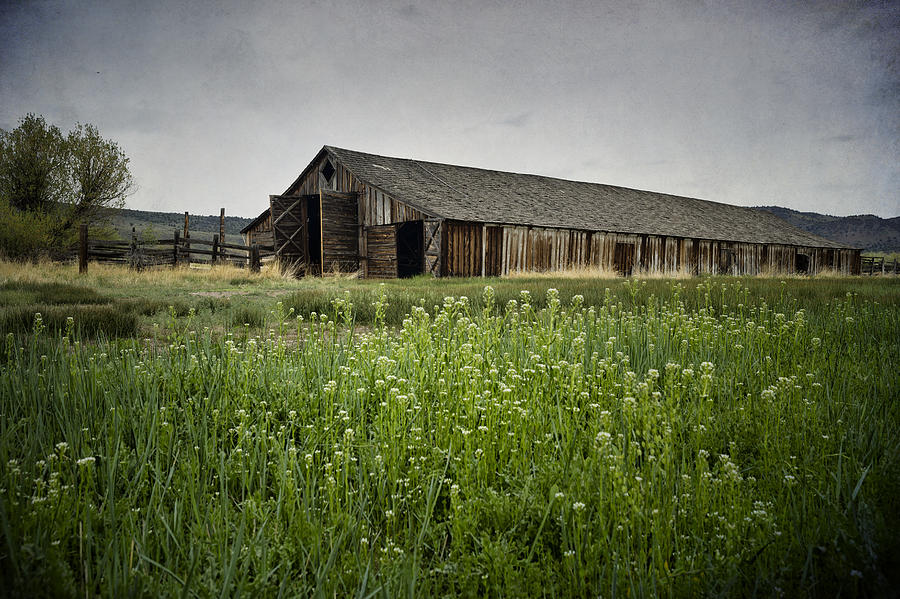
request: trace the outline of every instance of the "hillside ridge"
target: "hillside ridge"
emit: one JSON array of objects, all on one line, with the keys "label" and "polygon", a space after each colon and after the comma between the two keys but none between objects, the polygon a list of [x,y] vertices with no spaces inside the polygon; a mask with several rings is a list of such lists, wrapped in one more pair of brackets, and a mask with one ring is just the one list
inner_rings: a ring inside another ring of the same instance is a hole
[{"label": "hillside ridge", "polygon": [[785,220],[794,226],[803,230],[826,238],[871,252],[900,252],[900,217],[883,218],[870,214],[855,215],[842,217],[810,212],[803,212],[778,206],[760,206],[753,209],[767,211]]},{"label": "hillside ridge", "polygon": [[[184,213],[163,212],[129,209],[114,209],[109,220],[121,239],[129,239],[133,231],[139,235],[146,235],[151,233],[158,238],[171,238],[172,232],[176,230],[183,234],[184,222]],[[189,214],[189,230],[192,237],[203,239],[210,239],[219,232],[220,220],[220,215],[201,215]],[[242,243],[240,230],[250,222],[251,218],[232,216],[225,215],[225,225],[226,241],[230,243]]]}]

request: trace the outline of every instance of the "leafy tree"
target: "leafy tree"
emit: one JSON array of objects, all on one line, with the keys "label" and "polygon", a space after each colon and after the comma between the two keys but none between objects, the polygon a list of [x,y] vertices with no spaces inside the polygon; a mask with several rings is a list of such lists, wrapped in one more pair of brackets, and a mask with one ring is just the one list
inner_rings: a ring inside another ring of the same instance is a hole
[{"label": "leafy tree", "polygon": [[[20,122],[18,128],[0,133],[0,227],[8,226],[10,232],[21,231],[22,239],[11,233],[0,238],[0,252],[10,256],[21,256],[25,247],[30,255],[41,253],[33,249],[38,247],[45,251],[56,249],[73,240],[77,225],[86,221],[96,228],[108,221],[108,208],[123,208],[127,196],[134,190],[134,182],[129,170],[129,160],[117,143],[103,138],[95,126],[88,124],[78,124],[65,137],[55,125],[49,125],[42,116],[27,114]],[[22,227],[21,223],[43,223],[39,226]]]},{"label": "leafy tree", "polygon": [[125,206],[125,199],[134,189],[134,182],[128,167],[129,160],[116,142],[102,138],[95,126],[88,124],[77,124],[67,137],[68,168],[72,190],[62,228],[67,229],[74,223],[98,219],[106,208],[121,208]]},{"label": "leafy tree", "polygon": [[0,196],[16,210],[50,212],[66,198],[68,189],[67,155],[65,140],[57,126],[47,124],[42,116],[27,114],[17,128],[8,132],[0,130]]}]

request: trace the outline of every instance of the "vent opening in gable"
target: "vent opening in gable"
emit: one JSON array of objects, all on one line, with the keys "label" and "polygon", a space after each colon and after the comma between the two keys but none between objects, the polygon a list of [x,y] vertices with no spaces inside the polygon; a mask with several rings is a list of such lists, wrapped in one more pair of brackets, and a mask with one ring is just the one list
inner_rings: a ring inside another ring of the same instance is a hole
[{"label": "vent opening in gable", "polygon": [[332,180],[336,171],[334,167],[329,160],[326,160],[322,168],[321,172],[325,179],[329,184]]}]

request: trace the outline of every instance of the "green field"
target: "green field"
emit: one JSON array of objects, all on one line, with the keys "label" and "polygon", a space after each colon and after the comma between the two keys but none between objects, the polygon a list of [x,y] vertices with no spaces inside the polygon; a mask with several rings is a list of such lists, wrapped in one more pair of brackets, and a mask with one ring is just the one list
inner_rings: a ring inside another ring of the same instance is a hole
[{"label": "green field", "polygon": [[4,265],[0,265],[0,576],[5,594],[16,596],[412,596],[878,596],[896,592],[900,567],[900,408],[900,281],[895,278],[728,278],[635,280],[537,277],[520,279],[368,281],[335,278],[300,281],[227,269],[133,272],[95,266],[80,280],[71,267]]}]

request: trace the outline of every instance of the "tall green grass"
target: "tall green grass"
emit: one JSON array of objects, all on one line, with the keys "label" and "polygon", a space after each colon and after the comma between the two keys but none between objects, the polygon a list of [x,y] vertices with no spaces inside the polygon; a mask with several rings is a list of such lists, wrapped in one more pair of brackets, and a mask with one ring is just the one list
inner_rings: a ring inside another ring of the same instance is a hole
[{"label": "tall green grass", "polygon": [[900,443],[898,429],[900,305],[890,289],[876,303],[826,281],[818,288],[776,283],[763,289],[732,280],[649,281],[599,287],[590,298],[554,288],[526,293],[484,288],[414,301],[396,327],[389,326],[408,299],[373,288],[344,292],[324,303],[295,296],[276,306],[262,337],[241,326],[217,341],[173,313],[167,338],[153,343],[99,340],[86,346],[72,330],[51,334],[38,322],[27,337],[7,336],[0,382],[0,568],[7,594],[58,596],[598,596],[879,595],[896,583]]}]

